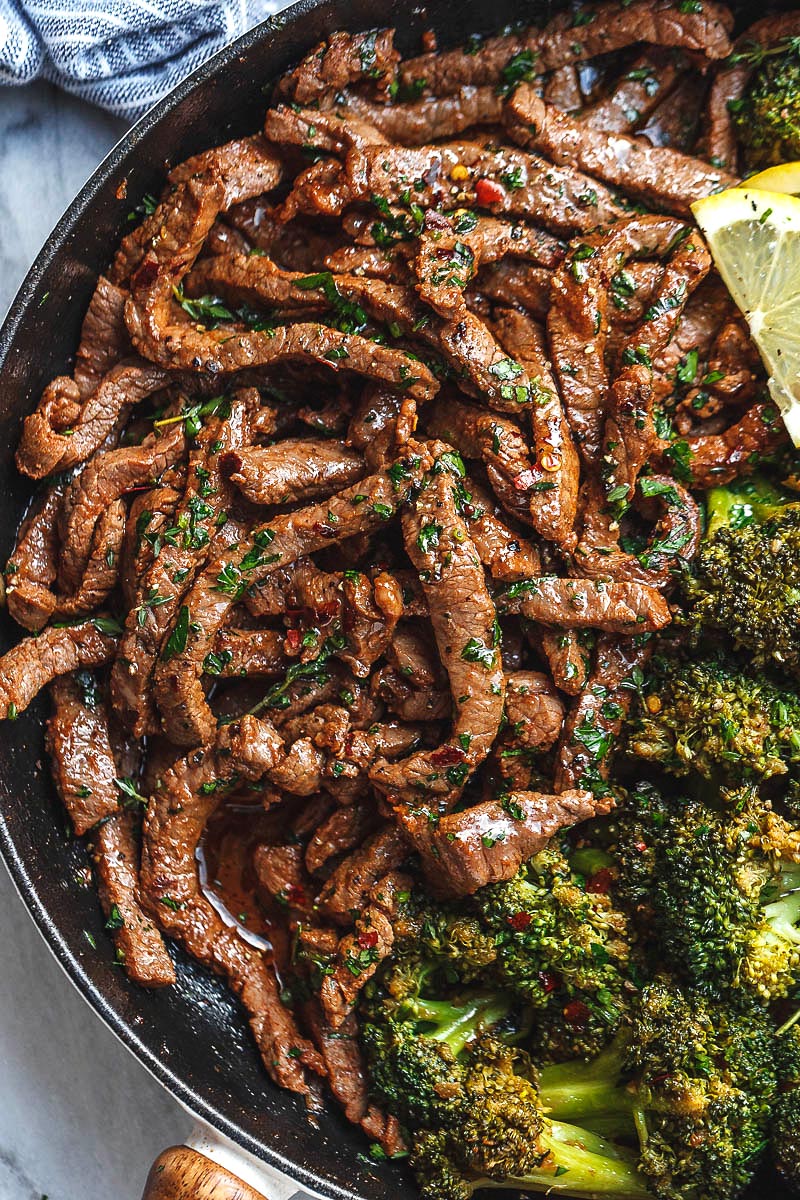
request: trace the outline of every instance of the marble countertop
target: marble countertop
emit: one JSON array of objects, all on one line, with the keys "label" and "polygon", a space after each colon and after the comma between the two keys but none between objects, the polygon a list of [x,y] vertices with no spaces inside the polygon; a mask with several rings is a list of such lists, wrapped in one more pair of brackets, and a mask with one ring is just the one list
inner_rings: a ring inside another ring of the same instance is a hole
[{"label": "marble countertop", "polygon": [[[0,1200],[109,1200],[139,1200],[149,1164],[164,1147],[184,1139],[192,1123],[188,1116],[147,1073],[91,1011],[63,973],[25,912],[5,868],[0,864],[0,1136]],[[0,89],[0,314],[1,318],[46,237],[73,196],[123,131],[123,124],[44,85],[23,89]]]}]

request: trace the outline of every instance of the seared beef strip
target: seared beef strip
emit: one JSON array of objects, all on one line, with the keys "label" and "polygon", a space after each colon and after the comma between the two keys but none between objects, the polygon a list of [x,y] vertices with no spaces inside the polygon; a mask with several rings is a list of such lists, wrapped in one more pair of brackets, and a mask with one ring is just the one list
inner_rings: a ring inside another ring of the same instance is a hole
[{"label": "seared beef strip", "polygon": [[[607,95],[586,108],[580,115],[581,122],[590,128],[608,133],[629,133],[642,125],[674,85],[686,63],[674,53],[658,48],[652,48],[637,57],[626,72]],[[549,104],[558,104],[549,95],[544,96]]]},{"label": "seared beef strip", "polygon": [[117,645],[115,637],[103,630],[116,624],[107,618],[98,617],[75,625],[47,628],[37,636],[24,639],[0,658],[0,713],[7,719],[14,719],[24,711],[42,688],[57,677],[81,669],[103,665],[113,657]]},{"label": "seared beef strip", "polygon": [[409,849],[399,829],[394,823],[390,823],[363,842],[361,846],[339,864],[321,890],[318,901],[318,908],[322,916],[344,926],[352,926],[378,881],[401,866],[409,854]]},{"label": "seared beef strip", "polygon": [[609,802],[593,796],[591,792],[569,788],[553,796],[530,791],[511,792],[500,801],[485,802],[458,813],[444,816],[437,821],[414,809],[402,809],[399,817],[404,833],[421,857],[429,889],[439,897],[456,897],[472,894],[487,884],[513,878],[521,864],[542,849],[557,830],[610,810]]},{"label": "seared beef strip", "polygon": [[312,50],[294,70],[284,75],[278,86],[278,93],[301,105],[324,100],[328,94],[335,94],[350,85],[365,81],[379,93],[386,93],[395,77],[399,56],[393,45],[393,30],[382,29],[355,34],[336,32]]},{"label": "seared beef strip", "polygon": [[64,491],[63,485],[55,485],[48,489],[41,501],[26,517],[19,531],[15,545],[4,572],[6,599],[10,615],[22,626],[32,632],[37,632],[47,624],[55,608],[56,598],[52,589],[57,576],[58,536],[57,524]]},{"label": "seared beef strip", "polygon": [[502,113],[502,99],[494,88],[489,86],[477,87],[468,85],[450,95],[424,97],[416,102],[385,104],[374,103],[357,92],[346,92],[336,99],[336,111],[349,120],[352,114],[374,126],[390,141],[404,145],[420,145],[439,138],[456,136],[475,126],[498,124]]},{"label": "seared beef strip", "polygon": [[550,575],[514,584],[495,598],[500,613],[520,612],[529,619],[542,624],[570,629],[593,628],[628,636],[660,630],[669,624],[671,617],[665,599],[653,588],[641,583],[597,580],[562,579]]},{"label": "seared beef strip", "polygon": [[89,458],[114,428],[123,424],[134,406],[163,388],[167,382],[167,374],[161,368],[137,358],[125,359],[110,369],[84,401],[79,386],[70,379],[59,377],[47,387],[35,412],[25,418],[22,434],[16,455],[18,469],[32,478],[40,479],[56,471],[63,471]]},{"label": "seared beef strip", "polygon": [[521,84],[507,102],[504,112],[504,124],[511,138],[520,145],[543,154],[551,161],[561,166],[572,165],[612,186],[622,187],[636,199],[681,216],[689,217],[691,202],[738,183],[736,176],[668,147],[652,146],[642,139],[619,133],[611,137],[545,103],[529,84]]},{"label": "seared beef strip", "polygon": [[452,93],[466,85],[499,84],[513,60],[521,61],[523,67],[542,73],[640,42],[698,51],[712,59],[723,59],[730,51],[729,31],[732,25],[731,14],[723,5],[706,0],[701,10],[684,13],[668,0],[636,0],[629,2],[597,4],[592,10],[593,20],[577,29],[569,13],[557,16],[541,29],[534,28],[487,38],[474,51],[461,49],[424,54],[400,65],[399,79],[410,89],[420,80],[424,90],[437,95]]},{"label": "seared beef strip", "polygon": [[517,671],[509,674],[506,681],[505,714],[516,745],[528,748],[548,749],[559,739],[564,715],[564,704],[558,696],[550,679],[542,673],[530,671]]},{"label": "seared beef strip", "polygon": [[329,440],[286,439],[271,447],[252,447],[226,452],[221,456],[220,465],[222,470],[248,499],[257,504],[286,504],[334,493],[359,479],[366,471],[362,456],[349,450],[343,443]]},{"label": "seared beef strip", "polygon": [[93,392],[112,368],[119,362],[130,355],[130,343],[124,321],[124,306],[127,299],[127,293],[101,274],[82,325],[80,342],[76,355],[73,377],[84,400]]},{"label": "seared beef strip", "polygon": [[369,774],[374,784],[394,800],[428,793],[443,797],[445,804],[452,803],[473,771],[486,757],[496,736],[502,716],[504,680],[498,645],[496,615],[469,530],[458,510],[454,493],[454,479],[443,457],[423,479],[417,496],[401,517],[407,554],[419,572],[440,657],[448,674],[455,716],[450,738],[434,751],[422,751],[398,763],[378,762]]},{"label": "seared beef strip", "polygon": [[116,783],[118,771],[110,741],[104,703],[95,678],[87,672],[56,679],[50,688],[55,710],[47,725],[47,744],[57,788],[78,835],[92,831],[91,847],[102,907],[115,942],[119,962],[133,981],[149,988],[175,983],[175,971],[160,934],[138,901],[138,847],[136,814],[121,805],[122,794]]}]

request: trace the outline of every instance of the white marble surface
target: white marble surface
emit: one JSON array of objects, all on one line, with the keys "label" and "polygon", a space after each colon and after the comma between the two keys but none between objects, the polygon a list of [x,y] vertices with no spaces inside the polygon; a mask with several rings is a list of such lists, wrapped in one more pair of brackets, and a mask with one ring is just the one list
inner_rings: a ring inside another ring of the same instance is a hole
[{"label": "white marble surface", "polygon": [[[26,914],[5,870],[0,864],[0,1200],[139,1200],[146,1172],[158,1151],[185,1136],[191,1121],[88,1008],[62,972]],[[0,317],[4,313],[42,243],[69,201],[123,130],[121,124],[45,86],[22,90],[0,89]]]}]

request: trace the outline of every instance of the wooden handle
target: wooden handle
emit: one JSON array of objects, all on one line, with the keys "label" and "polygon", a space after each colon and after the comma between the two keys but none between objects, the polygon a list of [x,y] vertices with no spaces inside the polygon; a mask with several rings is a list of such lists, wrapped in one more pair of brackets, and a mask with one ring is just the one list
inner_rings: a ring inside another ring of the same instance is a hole
[{"label": "wooden handle", "polygon": [[183,1146],[175,1146],[163,1151],[151,1168],[141,1200],[266,1200],[265,1196],[196,1150]]}]

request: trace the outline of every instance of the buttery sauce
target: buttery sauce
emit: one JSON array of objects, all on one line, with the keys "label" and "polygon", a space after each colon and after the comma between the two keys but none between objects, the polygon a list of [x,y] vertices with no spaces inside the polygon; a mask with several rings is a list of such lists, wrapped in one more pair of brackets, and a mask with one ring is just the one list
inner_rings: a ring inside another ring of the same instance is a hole
[{"label": "buttery sauce", "polygon": [[226,925],[236,928],[242,939],[258,949],[273,952],[273,942],[270,919],[259,899],[257,879],[253,865],[253,855],[257,845],[274,839],[274,822],[258,802],[247,804],[233,802],[222,805],[210,819],[196,852],[201,890]]}]

